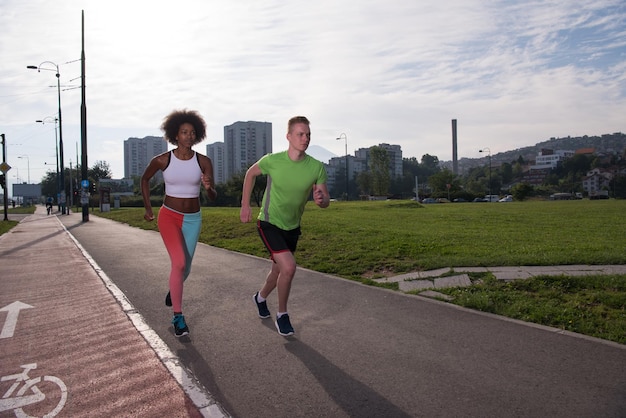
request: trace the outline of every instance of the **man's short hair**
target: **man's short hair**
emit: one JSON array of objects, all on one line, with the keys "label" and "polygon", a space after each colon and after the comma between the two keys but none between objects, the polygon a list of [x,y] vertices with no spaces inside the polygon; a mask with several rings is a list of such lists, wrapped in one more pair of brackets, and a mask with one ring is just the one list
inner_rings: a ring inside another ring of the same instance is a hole
[{"label": "man's short hair", "polygon": [[291,132],[292,127],[296,124],[300,124],[301,123],[306,124],[308,127],[310,124],[309,120],[304,116],[295,116],[288,120],[288,132]]}]

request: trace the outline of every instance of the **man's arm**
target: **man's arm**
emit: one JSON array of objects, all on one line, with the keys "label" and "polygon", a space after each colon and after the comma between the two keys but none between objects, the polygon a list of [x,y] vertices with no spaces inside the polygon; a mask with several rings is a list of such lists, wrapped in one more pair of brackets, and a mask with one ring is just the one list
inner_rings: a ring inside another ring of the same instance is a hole
[{"label": "man's arm", "polygon": [[328,191],[327,186],[324,182],[323,184],[313,185],[313,198],[318,207],[325,208],[329,206],[330,200],[329,192]]},{"label": "man's arm", "polygon": [[252,219],[250,204],[251,193],[255,183],[256,177],[262,174],[261,170],[258,163],[254,163],[247,171],[244,180],[243,185],[241,205],[240,218],[241,222],[246,223],[251,221]]}]

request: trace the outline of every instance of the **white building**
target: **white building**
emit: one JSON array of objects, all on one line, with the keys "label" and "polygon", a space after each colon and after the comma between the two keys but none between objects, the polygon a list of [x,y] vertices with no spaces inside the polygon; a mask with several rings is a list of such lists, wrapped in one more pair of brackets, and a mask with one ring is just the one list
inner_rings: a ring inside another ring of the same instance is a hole
[{"label": "white building", "polygon": [[272,152],[272,124],[269,122],[257,122],[253,121],[243,122],[239,121],[231,125],[224,127],[224,181],[226,181],[236,174],[243,172],[251,165],[264,155]]},{"label": "white building", "polygon": [[560,150],[542,149],[536,158],[535,165],[530,167],[531,170],[552,169],[556,168],[559,162],[565,159],[572,157],[575,153],[575,151],[564,150]]},{"label": "white building", "polygon": [[583,177],[583,190],[589,194],[590,196],[595,194],[601,190],[608,188],[613,177],[613,173],[609,171],[600,168],[596,168],[587,172],[587,176]]},{"label": "white building", "polygon": [[[353,182],[360,173],[369,171],[370,150],[373,147],[356,149],[354,156],[348,156],[347,160],[348,166],[348,174],[349,182]],[[345,181],[346,165],[346,156],[331,158],[326,166],[328,177],[328,186],[332,191],[336,188],[340,190],[345,190],[345,185],[338,184],[337,179],[344,179],[339,181]],[[403,166],[401,146],[397,145],[383,144],[377,146],[387,150],[389,157],[389,170],[391,178],[401,177],[403,172],[402,170]]]},{"label": "white building", "polygon": [[214,173],[214,178],[215,184],[221,184],[226,182],[225,174],[225,170],[224,166],[225,162],[225,147],[223,142],[215,142],[206,146],[206,155],[211,159],[213,167]]},{"label": "white building", "polygon": [[[167,143],[163,137],[148,136],[143,138],[130,138],[124,141],[124,178],[131,178],[142,175],[145,169],[153,157],[167,151],[168,147]],[[155,178],[158,181],[162,181],[162,175],[160,171]]]},{"label": "white building", "polygon": [[[403,164],[401,147],[398,145],[393,145],[382,143],[377,146],[387,151],[389,158],[389,173],[391,178],[401,177],[403,172]],[[370,152],[371,148],[361,148],[355,151],[356,158],[360,163],[361,170],[355,170],[356,173],[363,171],[369,170]]]}]

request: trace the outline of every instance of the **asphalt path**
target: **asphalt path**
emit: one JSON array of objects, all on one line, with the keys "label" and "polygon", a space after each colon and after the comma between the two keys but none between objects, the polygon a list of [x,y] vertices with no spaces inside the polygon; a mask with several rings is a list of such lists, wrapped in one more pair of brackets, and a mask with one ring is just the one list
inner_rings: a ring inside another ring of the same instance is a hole
[{"label": "asphalt path", "polygon": [[[189,337],[175,338],[170,324],[171,310],[164,305],[169,267],[168,256],[158,233],[135,228],[92,215],[89,222],[82,222],[80,213],[58,217],[107,276],[118,286],[146,321],[227,412],[235,417],[536,417],[626,417],[626,346],[465,309],[434,300],[369,286],[300,268],[294,280],[289,307],[295,336],[284,338],[277,333],[273,322],[277,304],[275,293],[267,300],[273,319],[259,319],[251,297],[260,287],[271,264],[268,260],[198,244],[191,275],[185,284],[183,309],[191,332]],[[210,218],[203,219],[210,229]]]}]

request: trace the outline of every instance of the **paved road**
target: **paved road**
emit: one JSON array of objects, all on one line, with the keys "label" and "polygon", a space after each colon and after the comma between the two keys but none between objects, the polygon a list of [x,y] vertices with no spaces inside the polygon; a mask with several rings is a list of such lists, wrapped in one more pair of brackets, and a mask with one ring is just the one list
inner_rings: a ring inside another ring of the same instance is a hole
[{"label": "paved road", "polygon": [[[626,417],[626,346],[476,312],[424,298],[376,288],[302,269],[297,272],[289,306],[296,335],[287,339],[278,335],[271,320],[258,319],[251,298],[262,282],[270,263],[266,260],[230,252],[202,244],[198,246],[193,269],[185,288],[184,310],[192,333],[189,338],[175,339],[169,322],[172,315],[162,302],[167,289],[168,259],[159,235],[93,216],[83,224],[80,214],[58,217],[106,276],[119,287],[134,309],[228,414],[237,417],[300,417],[321,416],[344,417],[548,417]],[[270,311],[275,314],[276,300],[273,294],[269,300]],[[3,266],[12,254],[1,252]]]}]

